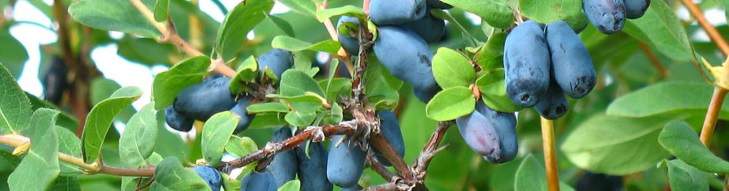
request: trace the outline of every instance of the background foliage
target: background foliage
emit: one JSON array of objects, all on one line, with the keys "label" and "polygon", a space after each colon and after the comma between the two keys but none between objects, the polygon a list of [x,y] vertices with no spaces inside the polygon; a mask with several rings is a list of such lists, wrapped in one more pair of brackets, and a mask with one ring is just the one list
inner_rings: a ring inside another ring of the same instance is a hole
[{"label": "background foliage", "polygon": [[[58,152],[81,158],[90,163],[102,157],[105,164],[120,167],[138,167],[153,164],[161,174],[179,173],[180,177],[158,177],[151,187],[182,188],[204,184],[185,166],[192,166],[198,158],[218,162],[224,150],[239,158],[267,143],[276,124],[258,124],[238,136],[227,137],[235,126],[228,113],[220,113],[203,125],[228,128],[202,128],[203,124],[197,124],[197,131],[182,136],[165,127],[160,112],[184,86],[202,81],[211,63],[208,56],[189,57],[171,45],[158,43],[161,33],[126,1],[106,0],[53,1],[68,7],[67,24],[69,28],[67,47],[59,41],[44,46],[41,52],[44,61],[41,68],[50,63],[49,58],[71,54],[77,64],[70,71],[76,78],[62,103],[47,103],[42,97],[26,93],[15,81],[21,74],[28,57],[25,49],[8,30],[20,22],[5,14],[0,20],[0,99],[0,132],[22,134],[34,141],[25,155],[15,155],[13,147],[3,146],[0,150],[0,189],[41,190],[47,182],[53,190],[113,190],[134,188],[135,179],[98,174],[86,175],[76,166],[57,162]],[[640,19],[628,21],[623,32],[607,36],[599,32],[587,22],[579,5],[581,0],[442,0],[456,7],[446,12],[448,39],[432,47],[438,54],[432,64],[438,72],[439,62],[453,65],[469,63],[453,51],[490,44],[491,40],[499,37],[498,31],[512,24],[512,8],[518,8],[524,16],[542,22],[564,19],[573,27],[586,27],[580,37],[590,51],[599,76],[597,88],[583,100],[570,100],[570,113],[555,122],[560,175],[565,190],[573,186],[586,171],[622,176],[625,190],[662,190],[670,186],[675,190],[722,190],[724,177],[729,169],[729,142],[722,137],[728,137],[729,104],[724,104],[711,147],[707,150],[699,142],[696,133],[700,128],[711,97],[713,76],[705,66],[722,63],[725,57],[706,38],[696,23],[689,18],[677,16],[685,10],[674,0],[653,0],[647,14]],[[171,19],[182,39],[187,39],[203,53],[217,52],[239,72],[236,78],[245,81],[253,79],[245,74],[246,60],[273,48],[302,51],[296,58],[296,67],[311,65],[323,67],[286,72],[281,80],[281,96],[299,96],[298,89],[287,90],[284,86],[303,87],[327,99],[338,93],[320,87],[317,81],[307,81],[311,74],[328,72],[316,59],[324,53],[335,53],[340,45],[330,39],[320,20],[334,19],[343,13],[359,15],[360,0],[330,0],[328,6],[339,10],[317,11],[312,0],[280,0],[275,3],[287,6],[291,11],[268,15],[274,4],[271,0],[251,0],[230,9],[222,23],[213,19],[189,0],[144,0],[159,21]],[[448,147],[436,156],[429,168],[426,184],[431,190],[535,190],[544,180],[538,113],[529,109],[518,112],[519,158],[500,165],[489,164],[469,149],[453,127],[449,130],[443,144]],[[458,92],[442,103],[431,103],[432,110],[415,98],[409,86],[382,74],[384,69],[373,63],[368,75],[380,77],[379,82],[397,91],[396,95],[383,90],[377,107],[394,108],[398,112],[406,147],[405,162],[413,162],[437,125],[432,119],[453,119],[449,114],[470,112],[447,109],[458,99]],[[152,89],[122,87],[99,72],[89,57],[89,50],[114,43],[123,58],[148,67],[170,67],[155,76]],[[504,78],[480,79],[467,71],[459,74],[436,76],[441,86],[464,86],[474,82],[487,84]],[[729,0],[704,0],[699,4],[703,10],[725,11]],[[39,0],[27,0],[51,20],[58,21],[51,5]],[[363,185],[377,185],[386,181],[368,168],[359,183]],[[137,109],[130,106],[144,94],[151,95],[153,103]],[[14,0],[0,2],[0,8],[6,12],[23,10],[13,9]],[[716,26],[724,37],[729,34],[729,26],[724,22]],[[305,116],[290,120],[287,115],[288,123],[311,124]],[[79,125],[86,126],[84,136],[79,138],[76,131]],[[124,32],[123,37],[113,37],[107,30]],[[86,117],[85,124],[78,124],[79,110],[86,110],[79,116]],[[229,138],[238,144],[224,143]],[[248,31],[255,35],[246,38]],[[159,3],[169,3],[167,8]]]}]

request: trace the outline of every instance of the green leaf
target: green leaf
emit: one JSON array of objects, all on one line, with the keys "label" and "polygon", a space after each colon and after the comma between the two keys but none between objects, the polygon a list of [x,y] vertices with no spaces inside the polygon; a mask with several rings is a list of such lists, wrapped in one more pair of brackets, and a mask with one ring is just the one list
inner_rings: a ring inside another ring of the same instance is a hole
[{"label": "green leaf", "polygon": [[13,37],[10,33],[9,27],[0,27],[0,51],[0,64],[6,67],[10,71],[11,75],[16,77],[20,77],[25,63],[29,58],[27,53],[24,47],[18,40]]},{"label": "green leaf", "polygon": [[[364,78],[366,96],[369,102],[372,103],[377,110],[391,110],[397,107],[400,100],[399,90],[402,86],[403,82],[393,76],[375,59],[370,61],[369,59]],[[351,82],[347,87],[346,91],[341,94],[347,96],[351,96]]]},{"label": "green leaf", "polygon": [[169,13],[168,11],[169,9],[169,0],[156,0],[155,6],[154,9],[154,16],[156,21],[161,22],[166,21],[168,17]]},{"label": "green leaf", "polygon": [[222,157],[226,146],[238,123],[240,118],[230,112],[229,111],[218,113],[209,118],[205,123],[203,128],[201,144],[202,148],[202,154],[207,162],[212,165],[217,165]]},{"label": "green leaf", "polygon": [[247,33],[251,30],[259,23],[264,20],[272,8],[274,3],[273,0],[247,0],[244,2],[239,4],[227,15],[217,33],[217,40],[216,51],[226,62],[236,56],[244,40]]},{"label": "green leaf", "polygon": [[479,78],[476,82],[482,97],[484,103],[491,108],[497,111],[506,112],[514,112],[520,110],[521,108],[513,103],[506,93],[505,80],[504,79],[505,74],[503,68],[499,68],[492,71],[487,72]]},{"label": "green leaf", "polygon": [[100,77],[93,80],[92,79],[90,90],[90,100],[92,105],[93,105],[97,104],[110,96],[116,91],[122,87],[115,81],[105,78]]},{"label": "green leaf", "polygon": [[456,51],[448,48],[439,48],[433,57],[432,64],[433,74],[436,81],[441,88],[446,89],[453,87],[467,87],[475,81],[475,71],[468,58]]},{"label": "green leaf", "polygon": [[319,51],[331,53],[336,53],[340,48],[339,42],[332,40],[325,40],[314,44],[294,38],[287,36],[276,36],[271,43],[272,48],[278,48],[291,51],[301,51],[306,50],[315,51]]},{"label": "green leaf", "polygon": [[507,0],[440,0],[443,2],[470,12],[479,16],[490,25],[495,27],[502,28],[506,28],[512,25],[514,18],[511,7],[507,5]]},{"label": "green leaf", "polygon": [[693,53],[688,36],[681,21],[674,12],[674,8],[665,1],[651,1],[649,8],[643,16],[639,19],[627,20],[624,31],[638,40],[645,41],[651,44],[662,54],[672,59],[679,61],[690,61],[693,57]]},{"label": "green leaf", "polygon": [[235,135],[231,136],[228,142],[225,146],[225,151],[226,151],[238,157],[242,157],[257,150],[258,148],[257,144],[251,139],[248,137],[239,137]]},{"label": "green leaf", "polygon": [[[73,19],[87,26],[98,29],[112,31],[117,31],[136,34],[149,37],[155,37],[160,36],[160,34],[129,1],[110,1],[88,0],[79,0],[73,2],[69,7],[68,12]],[[145,1],[149,8],[152,1],[147,0]]]},{"label": "green leaf", "polygon": [[[546,174],[544,168],[537,159],[535,159],[533,155],[529,154],[522,161],[517,170],[515,175],[514,186],[514,191],[548,191],[547,187]],[[569,191],[575,191],[570,186],[560,181],[560,190]]]},{"label": "green leaf", "polygon": [[258,75],[258,64],[254,56],[250,56],[242,62],[238,67],[236,71],[236,75],[234,77],[231,81],[229,88],[230,88],[231,92],[236,93],[243,93],[248,91],[246,84],[253,83]]},{"label": "green leaf", "polygon": [[659,146],[657,139],[661,129],[667,120],[667,118],[661,117],[639,118],[627,118],[612,116],[601,114],[597,114],[588,119],[576,127],[574,131],[568,135],[561,147],[568,159],[577,166],[591,171],[615,175],[623,175],[638,172],[655,166],[657,162],[667,157],[668,153]]},{"label": "green leaf", "polygon": [[282,75],[280,85],[280,94],[283,96],[298,96],[303,95],[307,92],[312,92],[317,94],[323,96],[324,94],[322,90],[314,79],[307,74],[301,71],[295,70],[286,70]]},{"label": "green leaf", "polygon": [[285,114],[281,113],[277,113],[268,112],[264,113],[259,113],[255,115],[255,116],[249,125],[249,128],[253,129],[256,128],[275,128],[283,126],[287,124],[284,118],[285,118]]},{"label": "green leaf", "polygon": [[343,119],[343,111],[342,107],[337,104],[333,104],[331,108],[325,112],[323,118],[322,116],[321,124],[336,124],[342,121]]},{"label": "green leaf", "polygon": [[289,22],[277,16],[272,15],[268,15],[268,17],[267,18],[277,27],[286,33],[286,35],[294,37],[295,35],[293,28]]},{"label": "green leaf", "polygon": [[503,51],[507,34],[504,32],[498,32],[489,36],[487,43],[483,44],[477,53],[474,57],[474,59],[479,66],[480,66],[482,70],[486,71],[502,67],[503,65]]},{"label": "green leaf", "polygon": [[[348,78],[333,78],[330,80],[319,80],[319,86],[323,89],[326,94],[326,98],[331,101],[336,101],[341,97],[345,97],[350,96],[351,92],[351,80]],[[372,98],[367,101],[373,102]],[[370,80],[375,80],[370,78],[366,78]],[[372,65],[368,65],[368,69]],[[370,92],[368,90],[368,97]],[[364,83],[370,82],[369,80]]]},{"label": "green leaf", "polygon": [[93,107],[87,116],[84,129],[82,136],[82,149],[85,162],[93,162],[98,158],[101,153],[101,147],[105,139],[107,133],[112,123],[114,118],[120,111],[129,106],[142,95],[141,90],[135,87],[126,87],[118,90],[108,98]]},{"label": "green leaf", "polygon": [[300,127],[305,127],[311,125],[317,117],[317,113],[312,111],[299,111],[295,110],[288,113],[284,116],[285,121],[289,124],[293,126]]},{"label": "green leaf", "polygon": [[280,0],[278,1],[282,3],[293,10],[293,11],[303,15],[311,16],[315,16],[316,12],[316,6],[313,1],[309,0]]},{"label": "green leaf", "polygon": [[32,112],[31,108],[31,104],[28,98],[16,82],[15,79],[4,65],[0,69],[0,94],[0,130],[3,134],[12,133],[20,133],[29,123]]},{"label": "green leaf", "polygon": [[[706,83],[700,82],[665,82],[652,85],[625,95],[618,98],[609,105],[607,112],[610,115],[630,117],[644,117],[662,114],[682,114],[690,112],[703,114],[706,111],[712,96],[712,87]],[[729,103],[724,103],[721,114],[725,116],[729,114]]]},{"label": "green leaf", "polygon": [[153,96],[155,104],[155,109],[160,110],[173,103],[176,96],[185,88],[191,85],[201,82],[207,73],[210,62],[210,58],[206,56],[198,56],[182,61],[171,68],[167,71],[158,74],[155,78],[153,84]]},{"label": "green leaf", "polygon": [[452,120],[470,113],[474,110],[476,102],[470,89],[465,87],[453,87],[451,88],[445,89],[434,96],[430,102],[426,105],[426,115],[430,118],[437,121],[443,121]]},{"label": "green leaf", "polygon": [[277,112],[284,113],[289,111],[288,107],[282,103],[276,102],[269,102],[267,103],[259,103],[251,105],[246,108],[249,113],[253,113],[272,112]]},{"label": "green leaf", "polygon": [[139,167],[145,165],[145,160],[152,154],[157,138],[158,129],[164,129],[164,126],[158,113],[154,108],[153,102],[142,108],[138,113],[134,114],[128,123],[119,141],[119,150],[120,158],[124,159],[123,161],[132,166]]},{"label": "green leaf", "polygon": [[192,170],[184,168],[180,162],[176,157],[166,157],[155,169],[155,178],[150,188],[154,191],[157,190],[200,190],[209,191],[211,190],[207,183]]},{"label": "green leaf", "polygon": [[16,169],[8,176],[8,185],[11,190],[27,190],[31,191],[40,190],[45,190],[60,173],[58,158],[58,144],[55,126],[56,118],[59,113],[58,111],[44,108],[41,108],[33,113],[31,123],[27,134],[32,143],[30,149]]},{"label": "green leaf", "polygon": [[171,62],[171,58],[175,57],[179,57],[178,51],[173,44],[161,44],[154,39],[150,38],[139,38],[129,35],[125,35],[122,39],[117,42],[118,49],[116,53],[128,60],[151,66],[157,64],[167,64]]},{"label": "green leaf", "polygon": [[323,23],[328,20],[332,17],[336,16],[345,15],[357,17],[363,19],[367,16],[366,15],[362,9],[358,7],[350,5],[346,5],[346,6],[339,7],[326,9],[317,11],[316,14],[316,19]]},{"label": "green leaf", "polygon": [[[57,124],[56,129],[58,144],[58,151],[72,156],[80,158],[82,157],[81,150],[81,142],[74,132],[65,128],[58,126],[61,115],[59,115],[56,122]],[[75,165],[67,163],[60,163],[60,176],[76,176],[82,174],[81,168]]]},{"label": "green leaf", "polygon": [[689,165],[678,159],[674,159],[666,162],[668,169],[668,176],[671,190],[709,190],[709,184],[708,180],[710,177],[710,175],[697,169],[694,167]]},{"label": "green leaf", "polygon": [[703,145],[701,143],[696,133],[691,129],[687,123],[680,121],[672,121],[666,125],[658,138],[660,145],[678,158],[690,165],[707,172],[724,173],[729,173],[729,162],[723,160],[715,155]]},{"label": "green leaf", "polygon": [[519,0],[519,6],[522,15],[530,19],[532,19],[540,23],[550,23],[556,21],[563,20],[569,24],[574,29],[583,29],[587,24],[587,20],[583,13],[582,0],[577,0]]},{"label": "green leaf", "polygon": [[277,189],[277,191],[299,191],[301,182],[297,179],[295,179],[287,182]]}]

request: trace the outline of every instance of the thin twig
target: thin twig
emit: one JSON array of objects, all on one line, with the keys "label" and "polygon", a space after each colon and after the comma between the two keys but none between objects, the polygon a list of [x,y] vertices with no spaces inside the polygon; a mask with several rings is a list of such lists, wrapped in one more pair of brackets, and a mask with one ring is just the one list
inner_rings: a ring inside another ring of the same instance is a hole
[{"label": "thin twig", "polygon": [[421,182],[425,180],[425,177],[427,172],[427,168],[435,154],[442,150],[444,147],[439,146],[445,136],[448,129],[452,124],[452,122],[439,122],[437,128],[431,136],[425,146],[422,150],[420,155],[417,159],[413,167],[414,172],[417,177]]},{"label": "thin twig", "polygon": [[642,42],[638,42],[639,47],[649,60],[652,65],[658,72],[661,77],[662,78],[666,78],[668,75],[668,70],[663,66],[658,57],[651,49],[648,45]]},{"label": "thin twig", "polygon": [[[708,109],[706,114],[701,133],[701,140],[703,144],[708,146],[711,137],[712,137],[718,114],[724,101],[724,98],[727,93],[727,90],[720,87],[716,86]],[[711,40],[721,51],[725,56],[729,55],[729,46],[726,41],[721,35],[715,27],[714,27],[708,22],[700,8],[691,0],[682,0],[682,2],[699,24],[706,32],[709,36]],[[729,74],[729,65],[725,62],[723,65],[724,74]]]},{"label": "thin twig", "polygon": [[[147,21],[155,27],[162,35],[161,39],[163,42],[167,42],[174,45],[179,49],[189,55],[194,56],[200,56],[205,54],[195,48],[186,41],[180,37],[178,33],[175,31],[171,21],[167,20],[167,24],[156,21],[153,14],[150,9],[139,0],[129,0],[136,9],[145,17]],[[222,59],[213,59],[212,63],[214,66],[213,70],[216,72],[229,77],[234,77],[236,74],[235,70],[226,65]]]},{"label": "thin twig", "polygon": [[227,162],[222,163],[216,167],[223,172],[228,172],[233,169],[245,166],[253,162],[268,158],[282,151],[290,150],[295,148],[300,144],[307,140],[321,141],[326,137],[333,135],[344,134],[352,134],[358,126],[363,125],[361,121],[351,120],[353,121],[345,121],[335,125],[326,125],[319,127],[310,127],[300,133],[280,142],[270,142],[262,149],[237,159]]},{"label": "thin twig", "polygon": [[[92,164],[88,164],[83,161],[83,159],[64,153],[58,151],[58,159],[63,162],[77,166],[84,170],[86,173],[93,174],[99,174],[97,173],[105,174],[121,176],[143,176],[150,177],[154,175],[154,167],[142,168],[121,168],[113,167],[102,165],[96,163]],[[14,147],[18,147],[26,145],[31,143],[29,138],[25,137],[21,135],[13,134],[6,135],[0,135],[0,144],[3,144]]]},{"label": "thin twig", "polygon": [[[340,48],[335,56],[343,62],[347,68],[347,69],[350,74],[354,74],[354,68],[351,62],[351,56],[343,49],[345,48]],[[337,31],[334,26],[333,22],[329,19],[326,19],[323,23],[329,35],[332,40],[338,41],[338,35]],[[317,6],[317,11],[326,9],[328,5],[328,3],[326,0]],[[333,71],[338,71],[338,67],[337,69]]]},{"label": "thin twig", "polygon": [[552,121],[542,117],[541,120],[542,142],[544,155],[546,175],[547,175],[548,191],[559,191],[559,181],[557,165],[557,161],[555,149],[554,130]]},{"label": "thin twig", "polygon": [[710,104],[706,114],[700,137],[701,142],[705,145],[708,146],[710,143],[711,138],[713,134],[721,107],[723,105],[724,99],[727,93],[727,91],[718,86],[714,88],[714,92],[712,96]]},{"label": "thin twig", "polygon": [[729,55],[729,45],[721,35],[716,28],[711,25],[705,17],[701,9],[691,0],[683,0],[681,1],[684,5],[689,11],[692,16],[693,16],[708,35],[712,42],[721,50],[724,55]]},{"label": "thin twig", "polygon": [[389,171],[375,156],[374,152],[370,150],[367,155],[367,164],[376,172],[380,175],[386,180],[388,181],[392,181],[396,176],[396,175]]}]

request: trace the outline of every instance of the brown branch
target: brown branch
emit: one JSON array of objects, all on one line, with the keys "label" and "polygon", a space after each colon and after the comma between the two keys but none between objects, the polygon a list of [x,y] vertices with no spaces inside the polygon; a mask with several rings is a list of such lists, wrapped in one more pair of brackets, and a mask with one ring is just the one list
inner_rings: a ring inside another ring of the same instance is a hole
[{"label": "brown branch", "polygon": [[371,135],[369,143],[380,153],[381,153],[383,157],[391,163],[407,182],[412,182],[414,179],[413,173],[406,163],[404,161],[396,152],[390,145],[387,141],[380,133],[375,134]]},{"label": "brown branch", "polygon": [[638,42],[639,47],[649,60],[652,65],[658,72],[661,77],[662,78],[666,78],[668,75],[668,71],[661,63],[658,57],[657,56],[651,49],[648,45],[642,42]]},{"label": "brown branch", "polygon": [[397,177],[394,173],[390,172],[381,162],[377,160],[373,151],[369,150],[367,157],[367,162],[370,167],[376,172],[384,178],[385,180],[390,181]]},{"label": "brown branch", "polygon": [[547,119],[542,117],[541,120],[541,124],[542,142],[544,155],[546,175],[547,175],[548,191],[559,191],[559,181],[556,155],[555,148],[554,143],[555,145],[554,134],[553,121]]},{"label": "brown branch", "polygon": [[435,154],[442,150],[444,148],[439,146],[445,136],[448,129],[452,124],[452,122],[439,122],[437,128],[431,136],[422,151],[420,155],[413,166],[414,172],[418,179],[422,183],[425,179],[425,177],[427,172],[427,168]]},{"label": "brown branch", "polygon": [[306,130],[283,141],[279,142],[270,142],[262,149],[237,159],[219,164],[216,168],[224,172],[230,172],[231,169],[243,167],[253,162],[268,158],[282,151],[290,150],[295,148],[300,144],[307,140],[321,141],[326,137],[333,135],[344,134],[351,134],[356,131],[358,126],[362,126],[363,122],[355,120],[350,121],[345,121],[335,125],[326,125],[319,127],[311,127]]}]

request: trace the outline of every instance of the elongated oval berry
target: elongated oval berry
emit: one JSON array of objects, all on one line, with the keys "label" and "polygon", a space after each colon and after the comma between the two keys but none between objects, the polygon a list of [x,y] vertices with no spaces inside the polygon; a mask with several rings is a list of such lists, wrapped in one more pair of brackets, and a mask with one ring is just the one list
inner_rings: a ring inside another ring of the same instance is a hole
[{"label": "elongated oval berry", "polygon": [[222,180],[221,176],[217,170],[208,166],[196,166],[193,168],[200,177],[207,182],[212,191],[219,191],[221,186],[222,186]]},{"label": "elongated oval berry", "polygon": [[[277,188],[281,186],[287,182],[294,179],[298,170],[298,164],[295,151],[290,150],[277,153],[276,154],[273,159],[266,169],[271,172],[274,177],[274,182]],[[276,142],[280,142],[286,140],[292,136],[290,128],[284,127],[274,132],[271,141]]]},{"label": "elongated oval berry", "polygon": [[515,132],[516,122],[516,116],[512,113],[505,113],[492,110],[487,106],[481,102],[479,102],[474,112],[466,116],[460,117],[456,121],[460,133],[467,144],[472,149],[483,156],[487,160],[493,163],[503,163],[511,160],[516,156],[518,149],[518,145]]},{"label": "elongated oval berry", "polygon": [[630,19],[636,19],[641,17],[644,15],[650,4],[650,0],[625,0],[625,3],[626,17]]},{"label": "elongated oval berry", "polygon": [[[626,14],[624,0],[583,0],[583,9],[588,19],[598,30],[606,34],[614,33],[620,31],[624,26],[624,22]],[[636,1],[634,0],[627,0],[630,1]]]},{"label": "elongated oval berry", "polygon": [[202,83],[185,88],[176,98],[174,102],[174,107],[176,111],[188,117],[203,121],[207,119],[216,113],[229,110],[236,103],[232,94],[229,89],[230,78],[222,76],[214,76],[204,80]]},{"label": "elongated oval berry", "polygon": [[623,186],[623,181],[622,177],[618,176],[614,176],[590,172],[587,172],[581,176],[577,181],[575,188],[578,191],[586,190],[597,191],[619,191],[623,190],[624,184]]},{"label": "elongated oval berry", "polygon": [[174,106],[170,106],[165,109],[165,120],[168,125],[169,126],[173,129],[180,131],[187,132],[191,130],[194,122],[194,120],[187,117],[176,111],[173,107]]},{"label": "elongated oval berry", "polygon": [[62,100],[64,90],[68,88],[69,84],[67,78],[68,69],[62,58],[54,56],[50,65],[43,76],[41,80],[42,86],[43,84],[44,99],[49,101],[52,103],[59,105]]},{"label": "elongated oval berry", "polygon": [[[381,111],[377,112],[380,118],[380,132],[390,145],[400,157],[403,157],[405,152],[405,147],[403,138],[399,123],[395,113],[388,111]],[[390,164],[386,159],[381,153],[377,152],[376,155],[377,159],[383,164],[389,166]]]},{"label": "elongated oval berry", "polygon": [[363,171],[365,155],[364,151],[353,143],[349,143],[346,141],[340,141],[345,137],[342,135],[337,135],[332,137],[327,162],[327,177],[330,182],[342,187],[351,187],[356,185]]},{"label": "elongated oval berry", "polygon": [[565,94],[575,98],[581,98],[588,94],[594,87],[596,80],[596,75],[591,56],[579,37],[569,26],[565,21],[558,21],[552,23],[547,26],[547,40],[549,47],[552,62],[553,76]]},{"label": "elongated oval berry", "polygon": [[378,25],[397,25],[409,22],[414,21],[421,18],[425,15],[426,9],[426,4],[425,0],[372,0],[370,3],[370,17],[373,22]]},{"label": "elongated oval berry", "polygon": [[321,143],[313,142],[309,143],[308,156],[306,152],[306,143],[300,144],[296,149],[296,153],[298,164],[298,173],[301,185],[300,191],[330,191],[334,188],[327,178],[326,174],[327,156],[327,152]]},{"label": "elongated oval berry", "polygon": [[432,55],[425,41],[416,34],[410,30],[398,27],[388,26],[378,27],[379,34],[373,46],[373,49],[378,59],[392,75],[412,85],[415,90],[423,95],[418,97],[423,101],[428,100],[433,89],[438,89],[431,70],[431,63]]},{"label": "elongated oval berry", "polygon": [[415,21],[404,24],[404,28],[405,27],[410,29],[416,33],[428,43],[439,42],[442,40],[446,33],[445,21],[434,16],[428,12],[422,18]]},{"label": "elongated oval berry", "polygon": [[275,49],[275,48],[258,57],[259,71],[263,71],[267,68],[271,69],[276,76],[280,78],[282,73],[293,65],[293,55],[288,51],[281,49]]},{"label": "elongated oval berry", "polygon": [[550,84],[550,86],[545,94],[539,99],[540,101],[536,104],[535,108],[540,115],[548,119],[554,120],[562,116],[567,112],[568,108],[568,104],[566,99],[560,87],[553,80]]},{"label": "elongated oval berry", "polygon": [[550,76],[549,73],[550,64],[549,51],[545,37],[543,26],[533,21],[526,21],[513,29],[507,36],[504,49],[504,62],[507,94],[515,104],[524,107],[531,107],[537,103],[540,95],[546,91],[549,85]]},{"label": "elongated oval berry", "polygon": [[249,102],[249,98],[245,97],[241,97],[237,102],[230,110],[232,113],[240,117],[239,121],[234,131],[236,133],[238,133],[248,128],[249,123],[250,123],[253,116],[249,115],[247,112],[247,108],[250,103]]},{"label": "elongated oval berry", "polygon": [[[359,31],[359,27],[360,23],[358,17],[345,16],[341,16],[337,22],[338,36],[338,40],[347,53],[351,55],[359,55],[359,43],[358,36],[357,32]],[[349,31],[349,33],[344,33],[345,31]]]},{"label": "elongated oval berry", "polygon": [[270,171],[265,170],[261,172],[252,171],[253,172],[241,180],[240,191],[277,191],[278,187],[275,183],[274,177]]}]

